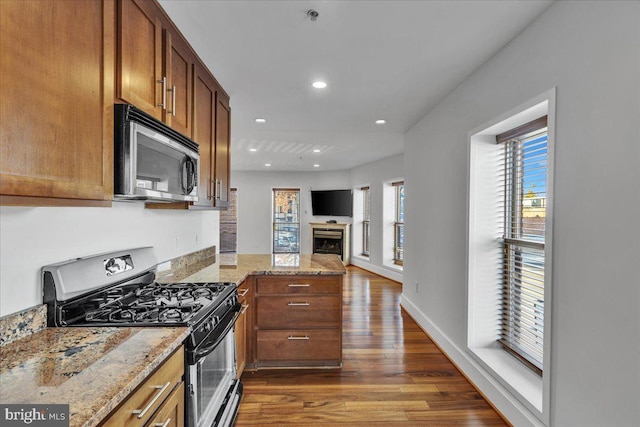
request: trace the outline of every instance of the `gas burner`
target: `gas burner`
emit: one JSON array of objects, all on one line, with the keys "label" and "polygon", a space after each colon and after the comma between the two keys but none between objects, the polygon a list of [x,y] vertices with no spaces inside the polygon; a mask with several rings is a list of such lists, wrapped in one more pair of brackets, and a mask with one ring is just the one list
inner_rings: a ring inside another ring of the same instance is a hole
[{"label": "gas burner", "polygon": [[177,308],[167,308],[169,309],[162,310],[159,314],[158,320],[163,323],[170,323],[181,322],[187,319],[193,312],[192,310]]}]

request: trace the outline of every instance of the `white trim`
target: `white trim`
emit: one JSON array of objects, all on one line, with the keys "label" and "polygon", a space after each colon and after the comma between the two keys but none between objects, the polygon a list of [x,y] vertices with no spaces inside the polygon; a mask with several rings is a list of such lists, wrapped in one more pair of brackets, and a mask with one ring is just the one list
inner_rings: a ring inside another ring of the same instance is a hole
[{"label": "white trim", "polygon": [[543,423],[521,403],[491,375],[467,353],[460,348],[410,300],[404,292],[401,296],[401,305],[412,317],[417,323],[438,345],[443,351],[469,379],[514,426],[521,427],[544,427]]},{"label": "white trim", "polygon": [[351,264],[355,266],[379,275],[388,279],[398,282],[403,283],[403,276],[402,272],[393,271],[383,267],[377,266],[372,263],[367,259],[363,257],[356,256],[352,256]]}]

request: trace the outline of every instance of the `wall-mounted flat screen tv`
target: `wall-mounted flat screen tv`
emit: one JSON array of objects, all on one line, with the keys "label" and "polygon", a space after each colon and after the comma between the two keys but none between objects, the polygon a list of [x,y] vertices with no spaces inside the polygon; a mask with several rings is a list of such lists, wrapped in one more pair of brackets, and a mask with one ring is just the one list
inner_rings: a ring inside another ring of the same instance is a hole
[{"label": "wall-mounted flat screen tv", "polygon": [[315,190],[311,192],[312,210],[313,216],[346,216],[351,217],[353,214],[353,199],[351,190],[327,190],[319,191]]}]

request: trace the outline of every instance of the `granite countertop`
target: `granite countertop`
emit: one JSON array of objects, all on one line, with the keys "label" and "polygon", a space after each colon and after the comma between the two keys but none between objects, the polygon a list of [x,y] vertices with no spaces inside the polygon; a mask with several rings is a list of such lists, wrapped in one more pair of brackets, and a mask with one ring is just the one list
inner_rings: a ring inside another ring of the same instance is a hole
[{"label": "granite countertop", "polygon": [[70,426],[96,426],[164,361],[174,350],[180,346],[189,333],[187,327],[158,328],[104,327],[88,328],[67,327],[63,328],[46,328],[0,347],[0,401],[4,404],[69,404]]},{"label": "granite countertop", "polygon": [[163,283],[178,282],[231,282],[239,284],[249,275],[341,275],[346,273],[346,269],[337,255],[315,254],[311,255],[289,254],[248,254],[244,255],[228,254],[220,254],[212,257],[177,267],[171,265],[171,261],[159,265],[158,272],[158,281]]}]

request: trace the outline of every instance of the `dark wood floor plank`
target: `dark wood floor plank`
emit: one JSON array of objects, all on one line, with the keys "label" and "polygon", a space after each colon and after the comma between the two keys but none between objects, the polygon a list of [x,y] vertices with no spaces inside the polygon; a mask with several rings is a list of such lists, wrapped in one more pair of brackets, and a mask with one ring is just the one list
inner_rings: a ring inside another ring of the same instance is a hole
[{"label": "dark wood floor plank", "polygon": [[343,367],[335,369],[310,369],[245,371],[242,378],[244,391],[236,426],[274,426],[389,427],[452,426],[495,427],[508,425],[501,418],[411,318],[400,307],[401,284],[354,267],[349,267],[344,283],[343,312]]}]

